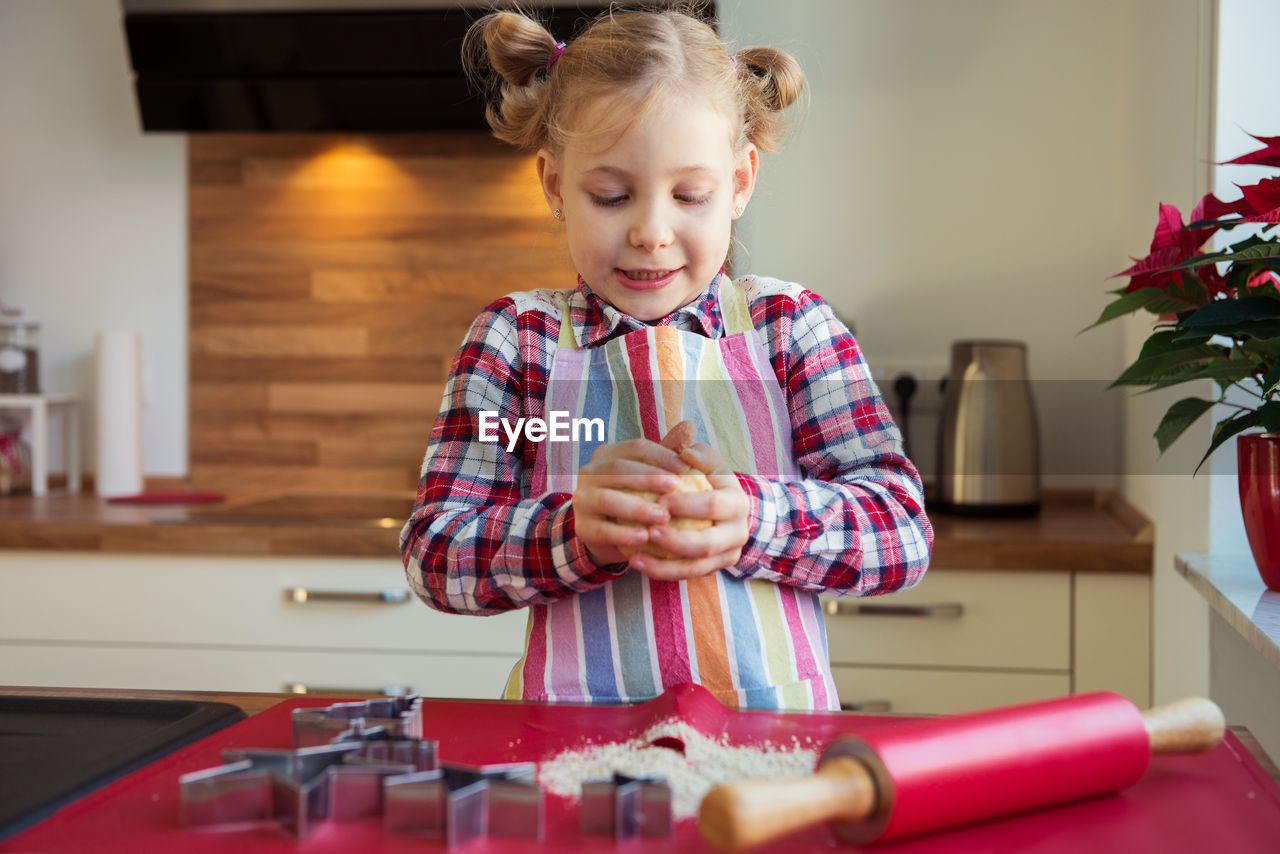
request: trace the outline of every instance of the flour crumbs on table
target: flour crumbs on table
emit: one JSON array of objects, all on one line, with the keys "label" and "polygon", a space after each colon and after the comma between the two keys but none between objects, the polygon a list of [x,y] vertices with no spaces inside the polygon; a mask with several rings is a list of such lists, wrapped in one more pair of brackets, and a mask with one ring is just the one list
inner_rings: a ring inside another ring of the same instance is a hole
[{"label": "flour crumbs on table", "polygon": [[[549,793],[576,800],[580,797],[582,782],[609,778],[616,773],[634,777],[664,777],[671,787],[673,815],[678,819],[695,816],[701,800],[710,789],[719,784],[740,779],[801,777],[813,773],[819,753],[809,738],[802,741],[793,735],[788,743],[765,742],[753,745],[732,745],[726,733],[715,740],[677,718],[669,718],[654,725],[629,741],[600,743],[563,751],[540,763],[537,782]],[[676,742],[683,744],[683,752],[668,745]]]}]

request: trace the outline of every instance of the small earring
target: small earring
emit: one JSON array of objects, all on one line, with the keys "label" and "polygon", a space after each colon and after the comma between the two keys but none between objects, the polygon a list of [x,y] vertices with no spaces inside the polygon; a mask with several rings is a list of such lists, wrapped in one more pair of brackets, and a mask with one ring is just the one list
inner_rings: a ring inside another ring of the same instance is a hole
[{"label": "small earring", "polygon": [[744,210],[743,206],[740,205],[734,208],[734,214],[733,218],[735,219],[739,218],[742,214]]},{"label": "small earring", "polygon": [[558,209],[553,209],[552,214],[555,219],[559,221],[563,219],[562,211]]}]

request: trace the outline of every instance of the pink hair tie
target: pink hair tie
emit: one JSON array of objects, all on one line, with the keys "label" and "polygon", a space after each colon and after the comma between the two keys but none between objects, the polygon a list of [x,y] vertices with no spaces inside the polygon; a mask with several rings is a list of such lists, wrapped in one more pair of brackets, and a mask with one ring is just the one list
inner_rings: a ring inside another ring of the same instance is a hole
[{"label": "pink hair tie", "polygon": [[566,47],[566,43],[562,41],[563,42],[557,42],[555,51],[552,57],[547,64],[546,69],[549,71],[556,62]]}]

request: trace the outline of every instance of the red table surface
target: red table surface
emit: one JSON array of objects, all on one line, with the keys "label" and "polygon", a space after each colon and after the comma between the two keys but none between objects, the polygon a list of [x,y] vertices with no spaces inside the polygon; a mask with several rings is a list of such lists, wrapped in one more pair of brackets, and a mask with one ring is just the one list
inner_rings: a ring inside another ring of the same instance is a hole
[{"label": "red table surface", "polygon": [[[1112,852],[1275,852],[1280,849],[1280,789],[1230,732],[1221,746],[1210,753],[1190,756],[1157,756],[1140,782],[1122,792],[866,848],[888,854],[959,854],[1007,851],[1068,854]],[[415,852],[444,848],[442,840],[383,832],[379,818],[325,822],[301,842],[272,829],[183,829],[179,824],[179,775],[221,764],[223,748],[290,747],[292,709],[328,705],[332,700],[308,697],[282,703],[186,747],[74,803],[0,845],[5,852],[126,854],[224,852]],[[819,752],[834,736],[900,725],[907,719],[823,713],[734,712],[726,709],[704,692],[690,687],[633,707],[429,700],[424,703],[424,734],[437,740],[442,761],[475,764],[541,760],[591,739],[597,742],[624,740],[675,714],[707,734],[726,733],[734,744],[790,743],[793,736]],[[479,838],[458,849],[471,854],[543,850],[596,852],[707,851],[692,819],[680,821],[670,839],[635,839],[616,844],[610,837],[581,835],[576,802],[548,795],[543,841]],[[820,826],[756,850],[774,852],[853,850]]]}]

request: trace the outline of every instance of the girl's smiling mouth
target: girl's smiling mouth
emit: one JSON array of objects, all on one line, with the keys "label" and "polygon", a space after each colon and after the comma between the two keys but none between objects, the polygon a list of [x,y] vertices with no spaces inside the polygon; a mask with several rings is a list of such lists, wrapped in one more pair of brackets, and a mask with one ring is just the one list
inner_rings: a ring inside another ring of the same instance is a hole
[{"label": "girl's smiling mouth", "polygon": [[669,284],[682,268],[670,269],[644,269],[624,270],[619,268],[615,270],[615,275],[618,281],[623,287],[633,290],[656,290]]}]

